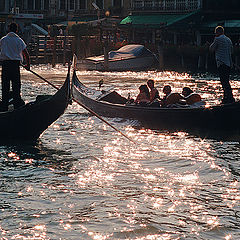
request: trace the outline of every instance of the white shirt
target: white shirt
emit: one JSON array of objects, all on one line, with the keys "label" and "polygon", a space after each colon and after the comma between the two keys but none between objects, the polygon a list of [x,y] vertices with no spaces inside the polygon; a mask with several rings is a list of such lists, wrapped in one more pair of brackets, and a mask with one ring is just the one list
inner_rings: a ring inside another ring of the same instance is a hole
[{"label": "white shirt", "polygon": [[217,68],[218,67],[223,64],[227,65],[227,66],[231,67],[232,63],[232,60],[231,55],[233,48],[232,42],[229,38],[224,35],[219,35],[221,36],[215,37],[214,41],[210,46],[210,51],[214,51],[215,53],[216,60],[217,64]]},{"label": "white shirt", "polygon": [[0,51],[1,49],[0,56],[0,60],[18,60],[22,61],[23,60],[22,51],[26,48],[26,44],[25,43],[17,34],[13,32],[9,32],[8,34],[0,39]]}]

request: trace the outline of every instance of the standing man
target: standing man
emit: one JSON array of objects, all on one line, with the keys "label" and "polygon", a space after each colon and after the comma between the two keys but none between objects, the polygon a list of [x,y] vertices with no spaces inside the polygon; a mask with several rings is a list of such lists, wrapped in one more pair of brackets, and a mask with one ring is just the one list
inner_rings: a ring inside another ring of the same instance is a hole
[{"label": "standing man", "polygon": [[0,59],[2,62],[2,104],[1,111],[7,111],[9,103],[10,82],[12,83],[13,99],[14,110],[25,104],[21,97],[21,91],[20,68],[20,62],[23,61],[23,55],[26,62],[25,68],[30,71],[30,59],[29,54],[26,48],[26,45],[22,39],[17,35],[18,27],[17,23],[11,23],[8,27],[8,31],[9,31],[7,35],[0,39]]},{"label": "standing man", "polygon": [[222,86],[224,92],[224,96],[222,100],[222,104],[231,103],[235,102],[234,97],[233,99],[232,89],[229,82],[230,70],[232,66],[232,60],[231,56],[233,49],[232,41],[230,39],[224,35],[224,29],[222,26],[218,26],[215,28],[215,32],[216,36],[213,43],[210,46],[210,51],[215,52],[216,62],[219,75]]}]

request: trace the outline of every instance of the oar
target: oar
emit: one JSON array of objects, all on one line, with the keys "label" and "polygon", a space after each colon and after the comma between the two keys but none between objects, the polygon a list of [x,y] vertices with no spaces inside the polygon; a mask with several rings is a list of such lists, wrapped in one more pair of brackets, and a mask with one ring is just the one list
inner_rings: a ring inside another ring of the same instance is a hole
[{"label": "oar", "polygon": [[59,88],[44,78],[35,72],[31,70],[27,70],[29,71],[41,79],[46,82],[53,87],[58,90]]},{"label": "oar", "polygon": [[89,108],[83,104],[78,101],[77,99],[73,98],[73,102],[74,101],[80,105],[82,107],[91,113],[102,121],[115,130],[130,141],[136,144],[137,144],[137,143],[122,132],[116,128],[104,119],[99,115]]},{"label": "oar", "polygon": [[[81,103],[77,100],[73,98],[73,102],[74,101],[84,108],[85,109],[91,113],[105,123],[119,133],[130,141],[136,144],[137,144],[137,143],[122,132],[115,127],[100,116],[92,110],[90,109],[86,106]],[[53,84],[35,72],[31,70],[27,70],[29,71],[41,79],[46,82],[50,85],[56,89],[60,89],[57,87]]]}]

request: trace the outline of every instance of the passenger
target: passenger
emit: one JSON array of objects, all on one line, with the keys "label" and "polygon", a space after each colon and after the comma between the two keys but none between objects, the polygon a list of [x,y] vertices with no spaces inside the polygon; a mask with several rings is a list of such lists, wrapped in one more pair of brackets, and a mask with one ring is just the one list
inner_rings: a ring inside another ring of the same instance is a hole
[{"label": "passenger", "polygon": [[145,85],[141,85],[139,88],[140,92],[137,97],[135,101],[135,103],[139,104],[144,105],[150,102],[150,95],[147,85],[143,84]]},{"label": "passenger", "polygon": [[148,79],[147,84],[150,90],[150,102],[152,102],[157,99],[161,99],[160,98],[158,90],[154,87],[154,82],[153,80],[149,80]]},{"label": "passenger", "polygon": [[178,93],[172,93],[171,88],[171,86],[170,85],[166,85],[165,87],[164,85],[163,92],[165,95],[161,101],[161,106],[164,107],[170,106],[170,105],[179,103],[182,98],[183,100],[183,97]]},{"label": "passenger", "polygon": [[188,105],[191,105],[195,103],[200,102],[202,101],[201,96],[198,94],[193,92],[191,88],[187,87],[184,87],[182,91],[182,94]]}]

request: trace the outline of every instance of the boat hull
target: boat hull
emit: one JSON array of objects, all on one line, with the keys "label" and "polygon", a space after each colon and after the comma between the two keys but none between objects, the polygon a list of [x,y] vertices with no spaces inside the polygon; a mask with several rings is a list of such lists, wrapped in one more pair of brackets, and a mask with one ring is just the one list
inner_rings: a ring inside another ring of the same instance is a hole
[{"label": "boat hull", "polygon": [[131,44],[125,46],[121,48],[116,51],[109,52],[109,56],[108,61],[104,61],[104,55],[86,58],[86,59],[78,61],[77,66],[77,70],[86,70],[109,71],[139,71],[148,69],[154,66],[158,61],[155,55],[149,50],[142,45]]},{"label": "boat hull", "polygon": [[238,102],[231,104],[215,106],[207,108],[176,108],[144,107],[136,105],[126,105],[110,103],[93,99],[88,96],[85,89],[82,91],[81,87],[82,85],[76,77],[74,73],[73,80],[73,97],[96,113],[103,116],[110,117],[118,117],[128,119],[138,120],[142,126],[153,129],[166,130],[180,130],[206,135],[220,133],[220,136],[227,135],[240,135],[240,127],[239,123],[240,115],[240,102]]},{"label": "boat hull", "polygon": [[70,94],[70,88],[69,73],[62,87],[57,91],[55,95],[48,97],[43,98],[34,102],[29,103],[19,109],[7,112],[0,112],[0,143],[12,141],[34,141],[55,121],[63,114],[68,105]]},{"label": "boat hull", "polygon": [[153,56],[150,56],[146,57],[141,57],[125,59],[117,60],[109,60],[107,69],[104,64],[104,61],[99,61],[83,60],[77,63],[77,70],[87,70],[106,71],[104,70],[113,71],[139,71],[149,69],[154,66],[155,63],[156,65],[156,60]]}]

